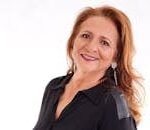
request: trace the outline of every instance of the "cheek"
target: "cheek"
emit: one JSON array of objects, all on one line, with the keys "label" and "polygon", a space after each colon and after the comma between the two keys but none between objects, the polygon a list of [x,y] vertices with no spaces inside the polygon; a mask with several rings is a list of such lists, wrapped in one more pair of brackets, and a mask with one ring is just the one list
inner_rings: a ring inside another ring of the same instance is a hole
[{"label": "cheek", "polygon": [[104,50],[99,53],[102,59],[107,62],[111,63],[114,59],[115,52],[112,50],[106,50],[104,51]]},{"label": "cheek", "polygon": [[75,58],[76,54],[77,56],[78,51],[80,48],[80,47],[77,41],[75,41],[73,45],[72,53],[72,57]]},{"label": "cheek", "polygon": [[73,52],[76,53],[81,50],[84,46],[83,42],[79,41],[81,40],[76,39],[74,42],[73,47]]}]

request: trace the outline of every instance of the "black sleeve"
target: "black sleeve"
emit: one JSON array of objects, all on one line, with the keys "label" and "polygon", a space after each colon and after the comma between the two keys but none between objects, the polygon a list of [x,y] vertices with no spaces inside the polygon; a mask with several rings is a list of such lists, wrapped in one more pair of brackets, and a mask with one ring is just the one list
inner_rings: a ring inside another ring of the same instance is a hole
[{"label": "black sleeve", "polygon": [[130,115],[132,114],[128,115],[127,111],[123,110],[127,108],[123,108],[124,106],[124,101],[123,101],[119,99],[120,101],[119,103],[116,99],[116,98],[120,98],[118,94],[115,99],[114,96],[110,95],[108,98],[106,103],[104,109],[103,119],[100,122],[99,126],[99,130],[137,130],[136,124],[134,118]]}]

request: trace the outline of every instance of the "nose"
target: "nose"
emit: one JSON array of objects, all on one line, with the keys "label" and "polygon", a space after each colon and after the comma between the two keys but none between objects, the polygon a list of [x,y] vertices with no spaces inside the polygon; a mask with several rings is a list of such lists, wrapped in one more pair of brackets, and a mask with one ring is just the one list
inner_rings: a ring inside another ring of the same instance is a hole
[{"label": "nose", "polygon": [[86,46],[87,50],[94,52],[96,52],[98,47],[97,48],[98,43],[97,45],[98,40],[96,39],[91,39]]}]

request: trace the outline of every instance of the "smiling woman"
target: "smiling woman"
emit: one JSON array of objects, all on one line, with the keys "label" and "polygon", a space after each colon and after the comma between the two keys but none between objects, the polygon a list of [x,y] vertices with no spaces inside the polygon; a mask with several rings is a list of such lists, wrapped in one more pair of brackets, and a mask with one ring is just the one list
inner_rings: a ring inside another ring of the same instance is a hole
[{"label": "smiling woman", "polygon": [[117,29],[114,24],[110,19],[103,17],[94,16],[89,18],[84,22],[83,22],[80,28],[79,32],[74,41],[72,53],[72,56],[75,64],[78,69],[78,71],[82,71],[86,73],[90,73],[95,75],[96,72],[99,78],[103,77],[104,74],[106,69],[109,67],[112,62],[115,62],[115,56],[117,49],[116,50],[117,45],[118,35]]},{"label": "smiling woman", "polygon": [[140,119],[139,102],[137,93],[135,83],[139,81],[136,74],[134,72],[132,65],[132,58],[133,46],[131,26],[129,19],[123,12],[113,7],[107,6],[95,8],[88,8],[82,11],[77,18],[67,45],[67,50],[71,65],[70,65],[66,75],[55,78],[47,85],[43,98],[41,109],[38,121],[33,130],[136,130]]}]

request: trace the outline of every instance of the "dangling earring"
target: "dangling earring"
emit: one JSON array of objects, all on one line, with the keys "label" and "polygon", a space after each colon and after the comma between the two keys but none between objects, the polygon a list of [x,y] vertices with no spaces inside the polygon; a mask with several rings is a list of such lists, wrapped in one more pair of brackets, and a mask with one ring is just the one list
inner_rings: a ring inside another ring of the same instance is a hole
[{"label": "dangling earring", "polygon": [[116,67],[117,69],[117,64],[118,63],[114,62],[111,64],[112,70],[113,68],[115,82],[116,86],[118,85],[117,78]]}]

